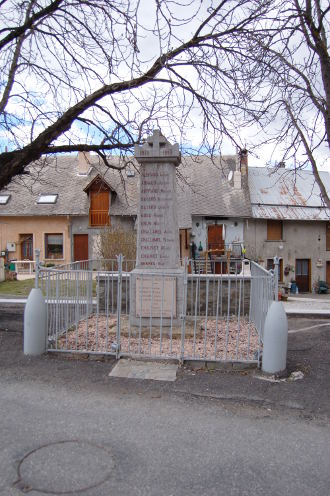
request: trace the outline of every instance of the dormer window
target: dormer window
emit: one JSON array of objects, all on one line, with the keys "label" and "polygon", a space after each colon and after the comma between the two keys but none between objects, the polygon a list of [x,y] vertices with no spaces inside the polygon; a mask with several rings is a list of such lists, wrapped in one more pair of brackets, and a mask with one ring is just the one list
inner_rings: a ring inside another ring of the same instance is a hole
[{"label": "dormer window", "polygon": [[4,194],[0,195],[0,205],[5,205],[7,204],[9,200],[11,195],[9,194]]},{"label": "dormer window", "polygon": [[52,204],[57,202],[58,193],[52,193],[50,194],[44,194],[40,195],[37,201],[37,203],[48,204]]},{"label": "dormer window", "polygon": [[38,199],[37,202],[39,204],[54,204],[57,202],[58,194],[41,194]]}]

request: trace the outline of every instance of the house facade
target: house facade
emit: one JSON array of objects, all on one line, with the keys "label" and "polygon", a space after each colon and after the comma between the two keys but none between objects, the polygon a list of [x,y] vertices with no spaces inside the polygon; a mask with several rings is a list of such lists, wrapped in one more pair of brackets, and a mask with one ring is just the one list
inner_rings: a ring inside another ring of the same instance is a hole
[{"label": "house facade", "polygon": [[[322,202],[319,189],[316,183],[312,172],[304,170],[297,172],[280,167],[276,169],[262,168],[248,168],[248,178],[252,212],[252,218],[248,220],[245,226],[246,253],[249,258],[256,260],[268,269],[273,268],[273,257],[277,256],[280,260],[279,280],[286,285],[295,282],[300,292],[308,292],[313,290],[319,280],[330,282],[330,209],[326,208]],[[330,191],[329,173],[321,173],[321,178],[328,191]]]}]

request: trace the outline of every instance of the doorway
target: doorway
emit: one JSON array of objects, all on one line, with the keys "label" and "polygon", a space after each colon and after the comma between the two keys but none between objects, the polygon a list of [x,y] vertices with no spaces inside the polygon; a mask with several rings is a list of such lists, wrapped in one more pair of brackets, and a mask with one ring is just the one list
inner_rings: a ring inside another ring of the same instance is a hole
[{"label": "doorway", "polygon": [[309,292],[310,290],[310,259],[296,259],[296,281],[298,288],[299,292]]},{"label": "doorway", "polygon": [[20,234],[19,237],[20,237],[21,251],[21,260],[33,260],[33,234]]},{"label": "doorway", "polygon": [[326,263],[326,281],[329,286],[330,286],[330,263],[328,260]]},{"label": "doorway", "polygon": [[83,261],[88,260],[88,234],[74,234],[74,250],[73,257],[75,262],[78,261]]},{"label": "doorway", "polygon": [[225,254],[224,253],[223,226],[223,225],[208,225],[208,244],[209,258],[211,261],[212,274],[213,273],[219,274],[223,272],[226,272],[227,268],[225,263],[219,261],[215,262],[214,260]]}]

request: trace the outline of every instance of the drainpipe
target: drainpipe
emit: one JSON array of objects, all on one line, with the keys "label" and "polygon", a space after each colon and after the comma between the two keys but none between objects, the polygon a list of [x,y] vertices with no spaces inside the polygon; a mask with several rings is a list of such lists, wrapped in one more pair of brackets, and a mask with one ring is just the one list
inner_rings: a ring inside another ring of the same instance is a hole
[{"label": "drainpipe", "polygon": [[68,227],[67,225],[69,239],[70,241],[70,262],[73,262],[73,243],[72,226],[72,221],[70,216],[68,215],[67,214]]}]

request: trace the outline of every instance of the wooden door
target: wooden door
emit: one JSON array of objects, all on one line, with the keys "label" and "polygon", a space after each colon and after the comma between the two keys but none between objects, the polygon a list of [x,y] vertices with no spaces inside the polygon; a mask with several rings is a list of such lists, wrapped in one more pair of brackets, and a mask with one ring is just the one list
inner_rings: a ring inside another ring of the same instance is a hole
[{"label": "wooden door", "polygon": [[96,191],[90,191],[90,226],[103,226],[109,224],[109,197],[110,195],[108,190],[100,190]]},{"label": "wooden door", "polygon": [[309,292],[310,290],[310,259],[296,259],[296,281],[298,288],[299,292]]},{"label": "wooden door", "polygon": [[326,281],[329,286],[330,286],[330,263],[328,260],[326,263]]},{"label": "wooden door", "polygon": [[88,260],[88,234],[74,234],[74,261],[81,261]]},{"label": "wooden door", "polygon": [[223,226],[224,225],[208,225],[208,245],[209,257],[211,258],[212,272],[218,274],[222,272],[225,272],[225,268],[223,262],[213,262],[212,260],[219,257],[224,254]]}]

